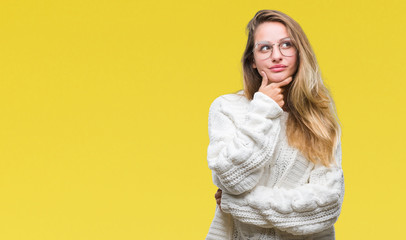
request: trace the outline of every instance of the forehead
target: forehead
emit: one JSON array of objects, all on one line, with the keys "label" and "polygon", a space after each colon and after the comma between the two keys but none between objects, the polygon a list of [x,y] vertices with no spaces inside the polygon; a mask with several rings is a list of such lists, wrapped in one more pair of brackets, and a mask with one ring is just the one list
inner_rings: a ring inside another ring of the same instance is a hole
[{"label": "forehead", "polygon": [[282,23],[278,22],[265,22],[258,25],[254,35],[255,42],[261,41],[265,41],[276,42],[281,39],[284,38],[289,37],[286,27]]}]

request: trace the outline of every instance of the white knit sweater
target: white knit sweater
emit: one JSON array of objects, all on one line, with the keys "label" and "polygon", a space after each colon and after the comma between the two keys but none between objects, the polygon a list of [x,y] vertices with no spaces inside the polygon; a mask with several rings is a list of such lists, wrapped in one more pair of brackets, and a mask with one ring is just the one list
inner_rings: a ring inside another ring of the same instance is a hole
[{"label": "white knit sweater", "polygon": [[275,101],[261,92],[256,92],[251,101],[244,97],[241,90],[238,94],[231,94],[223,95],[215,99],[209,109],[209,136],[210,142],[207,153],[208,164],[212,172],[214,185],[223,190],[221,201],[221,211],[217,206],[215,214],[206,239],[211,240],[248,239],[252,240],[267,239],[335,239],[334,224],[337,220],[340,213],[344,194],[344,180],[341,165],[341,142],[338,143],[335,154],[336,165],[328,167],[308,161],[299,151],[288,144],[286,136],[286,120],[289,114],[283,111]]}]

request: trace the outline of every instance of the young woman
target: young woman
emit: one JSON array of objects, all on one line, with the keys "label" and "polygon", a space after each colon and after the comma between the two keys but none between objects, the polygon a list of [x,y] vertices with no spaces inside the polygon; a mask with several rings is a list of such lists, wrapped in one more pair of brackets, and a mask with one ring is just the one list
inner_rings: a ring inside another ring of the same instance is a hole
[{"label": "young woman", "polygon": [[236,93],[223,95],[215,99],[210,107],[208,124],[210,142],[207,153],[208,164],[212,172],[214,184],[219,188],[215,196],[218,205],[206,239],[220,240],[227,239],[335,239],[334,225],[340,214],[344,193],[344,182],[341,160],[340,128],[333,100],[323,83],[315,55],[305,34],[297,22],[285,14],[274,10],[260,10],[247,25],[248,39],[242,60],[244,79],[244,89]]}]

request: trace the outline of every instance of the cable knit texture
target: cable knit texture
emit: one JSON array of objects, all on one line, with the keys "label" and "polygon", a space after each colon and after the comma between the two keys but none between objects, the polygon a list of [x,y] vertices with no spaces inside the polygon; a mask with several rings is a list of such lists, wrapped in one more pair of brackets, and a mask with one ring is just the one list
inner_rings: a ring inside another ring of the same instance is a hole
[{"label": "cable knit texture", "polygon": [[239,239],[334,239],[334,224],[337,220],[340,213],[344,195],[344,179],[341,164],[341,142],[337,146],[335,154],[336,166],[327,167],[309,162],[299,151],[288,144],[286,133],[286,121],[289,113],[283,111],[275,101],[261,92],[256,92],[252,101],[245,98],[240,90],[239,94],[231,94],[223,95],[215,99],[210,107],[208,124],[210,141],[207,152],[208,167],[212,170],[213,181],[216,186],[223,190],[221,202],[221,211],[217,205],[214,217],[206,239],[220,240]]}]

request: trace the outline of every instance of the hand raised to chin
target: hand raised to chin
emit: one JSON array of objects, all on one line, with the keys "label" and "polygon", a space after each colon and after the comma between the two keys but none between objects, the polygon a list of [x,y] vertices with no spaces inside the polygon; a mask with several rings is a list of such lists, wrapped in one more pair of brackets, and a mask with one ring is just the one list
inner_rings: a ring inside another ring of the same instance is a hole
[{"label": "hand raised to chin", "polygon": [[262,81],[261,85],[258,91],[263,93],[271,98],[272,98],[282,109],[285,103],[284,92],[285,89],[283,87],[289,84],[292,80],[292,76],[289,77],[282,81],[278,83],[272,83],[268,84],[268,79],[265,72],[261,70]]}]

